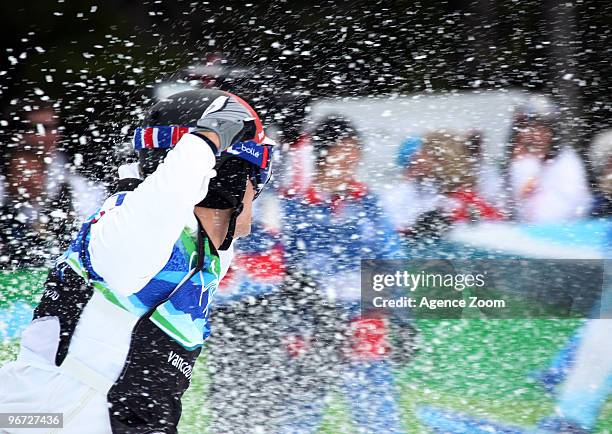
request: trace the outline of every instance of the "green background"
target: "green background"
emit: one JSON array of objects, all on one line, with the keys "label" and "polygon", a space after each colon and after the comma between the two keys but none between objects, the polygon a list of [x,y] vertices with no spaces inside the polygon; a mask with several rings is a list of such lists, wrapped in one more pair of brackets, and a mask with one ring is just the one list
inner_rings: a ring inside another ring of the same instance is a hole
[{"label": "green background", "polygon": [[[489,319],[423,320],[415,321],[420,333],[420,351],[409,366],[397,370],[396,374],[401,390],[401,404],[406,428],[409,433],[428,432],[416,421],[415,406],[425,404],[455,409],[475,415],[523,426],[531,426],[541,417],[551,414],[555,401],[528,375],[535,370],[546,366],[581,322],[573,319],[493,320]],[[206,355],[197,361],[191,386],[184,398],[184,413],[180,426],[180,433],[206,433],[207,417],[206,391],[207,387]],[[18,300],[35,302],[45,275],[44,270],[11,272],[0,273],[0,309],[5,309]],[[320,433],[354,432],[345,405],[343,396],[335,396],[326,412]],[[612,400],[607,401],[600,416],[596,433],[612,433]],[[0,343],[0,361],[6,361],[15,358],[19,346],[15,339]]]}]

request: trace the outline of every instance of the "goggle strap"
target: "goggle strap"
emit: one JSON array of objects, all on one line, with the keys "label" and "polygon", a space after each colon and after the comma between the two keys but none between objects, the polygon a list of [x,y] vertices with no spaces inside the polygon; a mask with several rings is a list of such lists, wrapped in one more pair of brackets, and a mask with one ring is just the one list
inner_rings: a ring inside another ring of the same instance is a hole
[{"label": "goggle strap", "polygon": [[142,127],[136,128],[132,141],[133,147],[136,151],[143,149],[165,149],[174,147],[183,135],[196,130],[196,127],[180,126],[153,126],[151,127]]}]

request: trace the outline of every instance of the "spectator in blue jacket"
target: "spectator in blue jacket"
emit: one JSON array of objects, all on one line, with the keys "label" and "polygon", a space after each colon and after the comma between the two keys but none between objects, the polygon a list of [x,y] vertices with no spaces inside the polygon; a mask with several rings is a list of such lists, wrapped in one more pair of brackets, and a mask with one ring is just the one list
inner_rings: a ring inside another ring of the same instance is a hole
[{"label": "spectator in blue jacket", "polygon": [[[392,371],[393,361],[399,359],[408,360],[412,346],[413,330],[407,322],[399,325],[395,319],[360,312],[360,267],[362,259],[394,259],[402,256],[400,239],[379,205],[377,197],[355,178],[357,169],[362,160],[362,146],[356,129],[342,116],[330,116],[322,121],[311,136],[316,165],[311,186],[301,193],[283,199],[283,235],[288,273],[302,282],[309,282],[322,297],[323,303],[334,307],[333,326],[326,325],[327,331],[336,329],[343,338],[331,340],[326,347],[333,346],[336,353],[325,352],[320,343],[321,320],[309,318],[307,310],[296,316],[301,320],[293,324],[294,332],[287,334],[285,341],[289,369],[297,372],[288,390],[281,432],[296,433],[315,432],[320,423],[325,406],[325,398],[331,391],[339,391],[347,397],[351,417],[361,433],[404,433]],[[304,284],[304,297],[314,289]]]}]

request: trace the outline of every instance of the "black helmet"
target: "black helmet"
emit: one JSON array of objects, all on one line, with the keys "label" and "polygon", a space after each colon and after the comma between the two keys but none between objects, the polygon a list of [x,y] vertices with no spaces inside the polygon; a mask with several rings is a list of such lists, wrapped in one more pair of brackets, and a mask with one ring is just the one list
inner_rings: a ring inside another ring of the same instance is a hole
[{"label": "black helmet", "polygon": [[[261,127],[261,123],[253,109],[239,97],[232,95],[251,110],[255,117],[256,130],[254,139],[236,143],[218,156],[215,168],[217,175],[210,180],[207,196],[195,206],[218,209],[232,209],[227,236],[218,250],[226,250],[231,245],[235,228],[236,220],[242,210],[242,204],[248,181],[251,180],[258,195],[271,176],[271,166],[272,148]],[[226,92],[210,89],[195,89],[174,94],[154,104],[148,111],[144,121],[144,127],[135,129],[133,144],[139,155],[140,169],[144,177],[153,173],[182,135],[195,129],[197,121],[213,101],[220,96],[231,95]]]}]

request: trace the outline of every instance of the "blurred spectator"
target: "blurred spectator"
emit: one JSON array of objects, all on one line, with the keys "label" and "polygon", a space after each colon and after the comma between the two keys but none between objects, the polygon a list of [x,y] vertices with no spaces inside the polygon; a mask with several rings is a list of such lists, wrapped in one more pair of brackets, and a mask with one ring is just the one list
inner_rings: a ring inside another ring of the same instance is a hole
[{"label": "blurred spectator", "polygon": [[421,152],[423,139],[419,137],[409,137],[401,145],[396,161],[402,172],[402,179],[384,194],[382,201],[384,207],[389,217],[398,231],[404,234],[415,236],[419,230],[416,226],[424,214],[436,210],[439,206],[443,197],[438,191],[431,179],[426,176],[427,172],[424,170]]},{"label": "blurred spectator", "polygon": [[496,220],[503,218],[501,211],[491,204],[480,195],[477,185],[477,171],[481,149],[480,137],[472,137],[469,141],[453,131],[440,130],[428,133],[422,139],[410,138],[402,144],[397,161],[402,168],[403,180],[385,196],[384,203],[398,230],[409,238],[436,237],[454,222],[476,221],[481,219]]},{"label": "blurred spectator", "polygon": [[406,317],[378,316],[360,310],[360,267],[362,258],[381,258],[390,259],[402,257],[401,241],[379,205],[377,198],[354,178],[362,157],[362,143],[355,127],[340,115],[330,115],[317,124],[311,137],[314,168],[310,185],[302,191],[289,187],[289,196],[282,201],[283,235],[287,268],[293,288],[291,292],[301,296],[304,302],[293,305],[286,315],[286,370],[292,374],[285,377],[286,396],[281,420],[282,432],[316,432],[321,423],[329,394],[336,392],[347,396],[352,419],[359,432],[403,433],[393,369],[397,363],[407,363],[411,358],[414,345],[414,331]]},{"label": "blurred spectator", "polygon": [[439,193],[445,198],[441,206],[442,211],[447,214],[452,222],[459,222],[474,221],[482,219],[491,220],[498,220],[503,218],[501,211],[482,198],[476,189],[477,177],[475,161],[467,146],[464,138],[456,132],[443,130],[430,133],[425,136],[420,158],[415,162],[416,166],[412,168],[435,185]]},{"label": "blurred spectator", "polygon": [[[104,197],[104,191],[73,171],[64,155],[57,151],[56,144],[59,137],[59,121],[51,105],[44,104],[37,106],[26,106],[22,109],[9,114],[14,125],[14,134],[10,142],[3,151],[4,173],[4,184],[0,184],[0,193],[2,213],[0,217],[0,267],[33,266],[41,266],[46,264],[50,258],[58,254],[63,245],[64,236],[68,236],[66,222],[74,220],[74,217],[84,218],[93,213]],[[55,243],[50,245],[52,239]]]},{"label": "blurred spectator", "polygon": [[572,148],[559,145],[554,140],[554,132],[550,120],[539,116],[524,116],[515,123],[513,137],[508,150],[510,158],[508,169],[508,182],[513,204],[513,218],[525,222],[549,222],[575,219],[585,216],[590,207],[591,197],[588,187],[585,169],[579,156]]},{"label": "blurred spectator", "polygon": [[607,130],[595,136],[589,151],[589,158],[594,171],[596,186],[596,192],[593,203],[592,214],[595,216],[612,216],[612,130]]},{"label": "blurred spectator", "polygon": [[0,214],[0,266],[4,267],[29,266],[42,266],[47,258],[58,252],[49,249],[48,243],[57,238],[55,234],[63,232],[68,213],[66,206],[69,202],[68,192],[63,188],[55,198],[46,197],[44,189],[46,165],[43,160],[42,156],[30,150],[14,148],[7,153],[8,160],[5,166],[6,191]]}]

